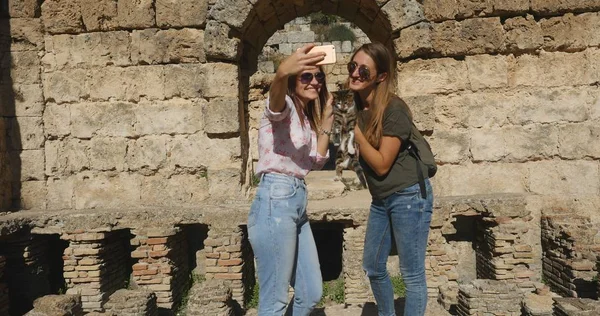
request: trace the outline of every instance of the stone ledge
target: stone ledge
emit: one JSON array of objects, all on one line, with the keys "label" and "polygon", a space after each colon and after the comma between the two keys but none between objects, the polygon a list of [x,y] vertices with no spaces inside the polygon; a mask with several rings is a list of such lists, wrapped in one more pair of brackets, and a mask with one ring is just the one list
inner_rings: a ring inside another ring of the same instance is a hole
[{"label": "stone ledge", "polygon": [[[245,224],[251,200],[240,200],[236,201],[208,201],[198,208],[166,208],[99,209],[63,210],[52,211],[36,210],[19,211],[0,216],[0,236],[9,235],[18,231],[25,227],[30,227],[35,234],[54,234],[69,231],[82,230],[94,232],[112,231],[125,228],[154,227],[169,227],[173,226],[200,223],[207,223],[214,227],[231,227]],[[311,221],[344,222],[353,225],[361,225],[366,223],[371,198],[366,190],[348,192],[345,196],[322,200],[309,201],[309,217]],[[515,194],[493,194],[491,195],[457,196],[449,197],[436,197],[434,206],[435,212],[447,213],[450,208],[475,211],[491,217],[501,216],[505,213],[525,212],[525,195]]]}]

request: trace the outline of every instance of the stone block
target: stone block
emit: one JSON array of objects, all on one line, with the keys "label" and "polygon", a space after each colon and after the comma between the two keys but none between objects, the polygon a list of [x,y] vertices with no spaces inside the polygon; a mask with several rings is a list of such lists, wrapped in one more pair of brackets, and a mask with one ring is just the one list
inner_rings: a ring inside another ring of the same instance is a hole
[{"label": "stone block", "polygon": [[407,58],[413,56],[424,56],[431,53],[433,50],[431,35],[434,26],[427,22],[422,22],[403,29],[400,32],[400,37],[394,41],[395,49],[400,58]]},{"label": "stone block", "polygon": [[600,26],[600,13],[595,12],[582,14],[574,16],[571,12],[563,16],[544,19],[540,20],[540,26],[545,40],[543,47],[545,51],[578,51],[583,50],[588,47],[600,45],[600,35],[596,31]]},{"label": "stone block", "polygon": [[399,65],[398,81],[399,93],[402,97],[440,93],[447,93],[459,90],[464,90],[469,87],[468,74],[466,63],[449,58],[422,60],[413,60]]},{"label": "stone block", "polygon": [[434,96],[430,95],[425,96],[419,96],[407,97],[403,98],[403,99],[409,107],[413,115],[413,120],[417,128],[421,131],[433,131],[434,129],[435,121]]},{"label": "stone block", "polygon": [[119,27],[118,12],[118,1],[112,0],[80,0],[81,13],[83,22],[87,31],[101,31],[114,30]]},{"label": "stone block", "polygon": [[453,19],[457,13],[457,5],[456,0],[423,0],[423,12],[426,19],[430,21],[441,21],[446,20]]},{"label": "stone block", "polygon": [[438,167],[438,171],[436,175],[432,180],[436,196],[453,196],[462,195],[489,194],[489,192],[502,193],[524,193],[528,192],[527,183],[528,172],[527,167],[522,164],[498,163],[491,164],[487,163],[482,164],[454,165],[443,165]]},{"label": "stone block", "polygon": [[391,27],[391,32],[395,32],[408,26],[413,25],[425,19],[423,11],[423,7],[419,1],[415,0],[391,0],[381,7],[381,12],[386,19],[389,20]]},{"label": "stone block", "polygon": [[208,178],[209,193],[211,198],[239,199],[241,196],[241,186],[240,182],[241,176],[241,169],[237,168],[217,169],[209,168],[207,176]]},{"label": "stone block", "polygon": [[203,99],[189,100],[177,98],[163,101],[141,102],[135,108],[135,130],[138,135],[175,134],[193,134],[198,132],[204,130],[202,108],[206,106],[207,102]]},{"label": "stone block", "polygon": [[508,83],[508,63],[506,57],[501,55],[492,56],[490,55],[477,55],[475,56],[467,56],[466,61],[471,88],[473,91],[482,89],[507,87]]},{"label": "stone block", "polygon": [[511,13],[515,14],[528,12],[530,8],[530,0],[493,0],[494,9],[494,13],[497,14]]},{"label": "stone block", "polygon": [[[112,102],[110,103],[79,103],[71,105],[71,133],[74,137],[83,138],[90,138],[95,135],[100,136],[125,137],[130,137],[138,135],[135,129],[136,110],[138,105],[130,103],[120,102]],[[106,115],[106,113],[111,113],[111,115]]]},{"label": "stone block", "polygon": [[203,115],[205,130],[206,133],[213,134],[236,133],[240,131],[240,125],[239,100],[236,98],[214,98],[209,101],[208,104],[203,107]]},{"label": "stone block", "polygon": [[169,138],[170,137],[162,135],[160,136],[148,136],[129,141],[127,145],[126,163],[129,170],[136,170],[143,169],[156,170],[164,166],[167,158],[166,149],[166,144]]},{"label": "stone block", "polygon": [[513,52],[534,51],[540,48],[544,43],[544,37],[540,26],[532,15],[528,15],[525,17],[518,17],[507,19],[504,23],[504,28],[506,32],[506,39],[505,37],[506,49],[509,52]]},{"label": "stone block", "polygon": [[58,71],[50,73],[44,73],[42,77],[43,81],[43,89],[46,102],[62,103],[79,101],[81,98],[89,96],[89,85],[86,79],[87,75],[86,70],[80,69],[71,69],[73,70],[62,71]]},{"label": "stone block", "polygon": [[503,50],[504,46],[504,30],[498,17],[490,18],[477,18],[460,21],[448,21],[437,24],[434,24],[431,36],[432,41],[432,45],[435,51],[440,53],[445,56],[452,56],[470,54],[476,54],[495,53]]},{"label": "stone block", "polygon": [[183,63],[194,63],[206,61],[203,44],[204,40],[204,31],[200,30],[187,28],[179,30],[172,29],[168,30],[150,29],[132,32],[132,61],[137,64]]},{"label": "stone block", "polygon": [[598,163],[594,161],[541,161],[526,164],[529,171],[529,188],[532,193],[548,195],[598,195],[600,184],[598,180]]},{"label": "stone block", "polygon": [[451,130],[447,129],[436,129],[433,135],[429,141],[435,156],[436,161],[442,163],[454,163],[454,164],[462,162],[469,158],[469,136],[467,131],[458,129]]},{"label": "stone block", "polygon": [[22,209],[38,209],[38,210],[46,208],[46,181],[26,181],[21,183],[19,190],[17,193],[17,198],[20,199],[19,208]]},{"label": "stone block", "polygon": [[[9,2],[8,3],[8,13],[11,18],[11,21],[17,18],[34,18],[39,17],[40,13],[40,2],[36,0],[14,0]],[[3,11],[7,8],[3,7]]]},{"label": "stone block", "polygon": [[208,64],[203,64],[203,72],[205,75],[205,81],[203,93],[203,96],[208,98],[217,97],[232,97],[237,98],[239,95],[239,70],[238,65],[226,63],[210,63]]},{"label": "stone block", "polygon": [[171,27],[199,27],[205,25],[209,7],[209,0],[192,1],[192,0],[179,1],[175,0],[157,0],[155,4],[156,12],[156,25],[162,28]]},{"label": "stone block", "polygon": [[205,173],[203,174],[189,174],[173,175],[166,179],[162,176],[152,176],[143,178],[141,189],[142,205],[155,207],[159,206],[166,207],[196,207],[209,197],[208,188],[208,180]]},{"label": "stone block", "polygon": [[589,0],[581,1],[575,0],[571,1],[567,0],[531,0],[531,10],[535,13],[539,15],[555,15],[559,13],[568,12],[577,12],[596,11],[600,10],[600,0]]},{"label": "stone block", "polygon": [[43,58],[42,62],[46,71],[62,70],[66,68],[84,68],[114,66],[127,66],[131,64],[130,57],[130,37],[128,32],[122,31],[114,32],[99,32],[76,35],[63,35],[47,36],[45,41],[46,49],[46,53]]},{"label": "stone block", "polygon": [[[6,68],[10,67],[10,79],[13,84],[36,84],[40,83],[40,59],[36,51],[24,51],[20,52],[12,52],[4,56],[1,67]],[[9,61],[11,65],[6,65]]]},{"label": "stone block", "polygon": [[11,143],[11,149],[16,150],[21,150],[38,149],[42,148],[45,140],[43,122],[42,117],[16,117],[9,119],[10,129],[8,133],[8,137]]},{"label": "stone block", "polygon": [[46,31],[51,34],[70,33],[79,33],[85,31],[79,1],[48,0],[50,1],[44,1],[41,6],[41,15]]},{"label": "stone block", "polygon": [[515,58],[515,62],[512,68],[509,79],[509,83],[511,87],[526,86],[535,86],[548,87],[561,86],[584,85],[590,84],[594,82],[597,75],[590,65],[590,60],[588,55],[584,52],[573,53],[553,52],[546,52],[542,51],[538,56],[532,55],[521,55]]},{"label": "stone block", "polygon": [[42,49],[44,44],[43,34],[43,25],[40,19],[20,18],[10,18],[10,37],[12,38],[12,42],[10,46],[10,51],[26,51],[33,50],[38,51]]},{"label": "stone block", "polygon": [[241,40],[237,38],[229,38],[230,28],[227,24],[214,21],[208,21],[205,31],[204,44],[205,46],[206,56],[218,59],[233,60],[237,60],[241,53]]},{"label": "stone block", "polygon": [[14,99],[14,108],[5,108],[0,111],[1,112],[7,111],[2,115],[9,116],[42,116],[44,108],[42,89],[41,84],[16,84],[11,88],[6,85],[6,88],[10,89],[9,95]]},{"label": "stone block", "polygon": [[248,16],[249,16],[253,6],[249,1],[243,0],[226,0],[222,1],[219,1],[210,8],[209,15],[217,21],[220,22],[225,23],[238,30],[241,30]]},{"label": "stone block", "polygon": [[530,160],[548,159],[558,155],[558,148],[559,144],[558,133],[558,129],[554,126],[533,124],[535,125],[517,126],[505,128],[504,141],[506,145],[506,158],[510,161],[517,161],[522,162]]},{"label": "stone block", "polygon": [[50,140],[45,143],[45,173],[50,176],[53,175],[67,175],[81,171],[90,168],[90,162],[87,155],[88,141],[83,141],[76,139],[67,139],[63,141]]},{"label": "stone block", "polygon": [[50,178],[47,180],[46,187],[47,193],[46,197],[47,203],[46,207],[50,210],[69,209],[73,209],[73,200],[74,188],[73,177],[60,179]]},{"label": "stone block", "polygon": [[176,135],[167,145],[167,154],[170,166],[178,166],[184,168],[191,168],[208,167],[216,169],[231,167],[238,167],[240,163],[238,159],[241,155],[241,143],[239,137],[225,139],[209,138],[201,134],[188,135],[190,136]]},{"label": "stone block", "polygon": [[165,98],[164,79],[163,80],[164,70],[162,66],[157,66],[149,65],[123,68],[117,67],[111,67],[95,69],[90,70],[89,77],[89,94],[91,99],[95,101],[99,100],[103,101],[112,99],[138,102],[142,96],[149,100],[161,100]]},{"label": "stone block", "polygon": [[81,296],[77,295],[48,295],[38,298],[33,302],[34,312],[41,313],[41,315],[78,315],[82,314]]},{"label": "stone block", "polygon": [[198,98],[203,96],[205,88],[205,85],[211,84],[206,78],[204,74],[204,69],[202,65],[192,64],[181,64],[177,65],[168,65],[164,67],[164,74],[165,96],[167,98],[177,97],[186,98]]},{"label": "stone block", "polygon": [[585,122],[587,123],[573,124],[567,124],[559,126],[559,152],[561,157],[567,159],[578,159],[591,158],[596,159],[600,157],[600,142],[598,142],[600,135],[600,128],[595,124]]},{"label": "stone block", "polygon": [[147,28],[155,27],[155,14],[154,1],[150,0],[117,0],[117,10],[119,25],[122,28],[130,28],[134,29]]},{"label": "stone block", "polygon": [[87,155],[89,158],[90,166],[92,170],[100,170],[105,171],[110,170],[121,171],[125,170],[125,162],[128,149],[128,144],[125,138],[105,137],[94,137],[89,141]]},{"label": "stone block", "polygon": [[519,126],[507,127],[499,129],[477,129],[472,132],[470,150],[474,161],[478,162],[483,161],[496,161],[500,160],[509,161],[524,161],[551,157],[558,154],[558,132],[556,127],[545,125],[529,125],[523,127]]},{"label": "stone block", "polygon": [[[24,150],[18,154],[13,154],[11,164],[15,169],[13,171],[13,178],[18,178],[17,175],[21,175],[20,176],[21,181],[40,181],[45,180],[44,173],[44,150]],[[14,160],[19,159],[19,162]],[[20,168],[16,167],[20,165]]]},{"label": "stone block", "polygon": [[288,41],[294,43],[311,43],[315,41],[315,33],[311,31],[307,32],[288,32],[287,37],[288,37]]},{"label": "stone block", "polygon": [[61,137],[70,134],[70,106],[66,104],[60,104],[48,103],[44,111],[43,116],[44,131],[47,137]]},{"label": "stone block", "polygon": [[142,176],[131,174],[122,173],[115,176],[110,176],[106,174],[79,173],[74,181],[74,197],[76,209],[110,208],[129,207],[135,208],[140,206],[141,186]]}]

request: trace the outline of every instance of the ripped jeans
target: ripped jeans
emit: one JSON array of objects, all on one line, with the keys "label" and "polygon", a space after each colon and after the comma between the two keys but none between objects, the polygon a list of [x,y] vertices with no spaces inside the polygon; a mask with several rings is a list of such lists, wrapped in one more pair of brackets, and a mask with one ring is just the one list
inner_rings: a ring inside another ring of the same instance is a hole
[{"label": "ripped jeans", "polygon": [[401,273],[406,287],[406,295],[403,315],[412,316],[420,316],[424,315],[427,303],[427,291],[425,269],[425,258],[433,206],[433,193],[429,179],[425,179],[427,198],[422,199],[418,183],[380,200],[373,199],[370,209],[365,238],[363,258],[363,268],[367,274],[377,304],[379,316],[390,316],[395,315],[393,289],[386,265],[392,245],[392,237],[394,237],[397,247]]},{"label": "ripped jeans", "polygon": [[[309,315],[321,299],[322,291],[322,279],[315,241],[306,215],[307,197],[306,185],[303,180],[290,176],[272,173],[266,173],[262,177],[248,217],[248,229],[249,239],[256,259],[259,288],[259,299],[258,316],[281,316],[287,310],[286,315],[302,316]],[[288,305],[288,291],[290,284],[294,289],[294,296]]]}]

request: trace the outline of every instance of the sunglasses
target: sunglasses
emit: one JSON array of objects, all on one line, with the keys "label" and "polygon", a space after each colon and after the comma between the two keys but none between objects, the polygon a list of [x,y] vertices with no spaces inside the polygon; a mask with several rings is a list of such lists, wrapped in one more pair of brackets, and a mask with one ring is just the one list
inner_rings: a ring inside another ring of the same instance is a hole
[{"label": "sunglasses", "polygon": [[354,73],[357,68],[358,68],[359,79],[364,81],[370,79],[370,71],[369,69],[366,65],[362,65],[358,66],[358,64],[354,61],[350,61],[347,65],[348,72],[350,76]]},{"label": "sunglasses", "polygon": [[300,75],[300,80],[302,84],[308,84],[313,81],[313,76],[319,84],[321,84],[325,82],[325,74],[322,72],[318,72],[313,75],[313,73],[311,73],[307,72]]}]

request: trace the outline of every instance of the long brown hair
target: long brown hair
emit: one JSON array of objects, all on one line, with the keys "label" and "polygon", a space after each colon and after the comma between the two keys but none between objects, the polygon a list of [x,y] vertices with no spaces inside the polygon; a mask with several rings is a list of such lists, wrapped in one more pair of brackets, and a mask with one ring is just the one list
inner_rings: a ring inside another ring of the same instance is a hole
[{"label": "long brown hair", "polygon": [[[321,126],[322,117],[328,94],[328,91],[325,79],[321,85],[321,88],[319,92],[319,97],[315,100],[309,101],[305,108],[302,107],[300,101],[295,92],[297,82],[297,78],[301,73],[297,75],[288,77],[288,87],[287,94],[291,97],[294,102],[295,107],[301,122],[303,128],[304,126],[304,115],[300,115],[303,113],[307,116],[312,130],[318,133],[319,131],[317,126]],[[322,67],[319,65],[319,71],[325,73]]]},{"label": "long brown hair", "polygon": [[[369,107],[370,115],[369,119],[365,125],[366,127],[365,136],[369,143],[375,148],[379,148],[382,135],[383,115],[391,99],[397,96],[394,94],[396,83],[395,61],[390,50],[384,45],[377,42],[364,44],[357,50],[353,54],[349,60],[353,60],[356,54],[361,51],[371,57],[375,63],[377,74],[387,73],[386,79],[380,83],[376,83],[373,100]],[[354,92],[354,100],[358,110],[364,110],[364,105],[361,100],[358,92]]]}]

